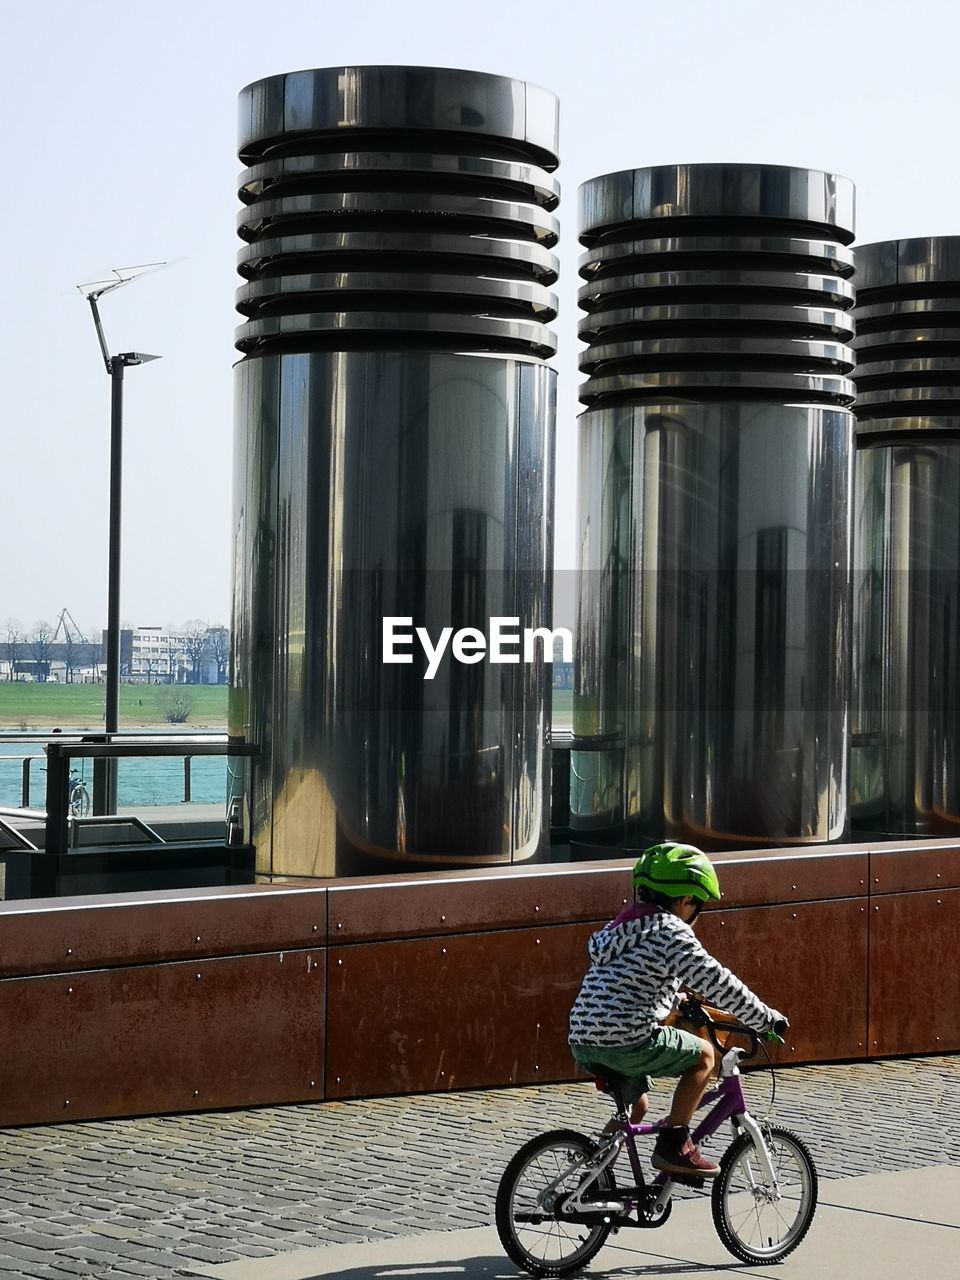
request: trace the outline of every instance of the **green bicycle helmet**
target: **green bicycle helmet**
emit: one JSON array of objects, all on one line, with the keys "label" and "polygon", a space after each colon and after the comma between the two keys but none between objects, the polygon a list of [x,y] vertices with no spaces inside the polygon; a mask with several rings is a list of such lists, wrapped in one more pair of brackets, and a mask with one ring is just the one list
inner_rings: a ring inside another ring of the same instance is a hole
[{"label": "green bicycle helmet", "polygon": [[668,841],[647,849],[635,865],[633,873],[633,888],[647,891],[662,899],[673,900],[687,896],[692,896],[703,902],[721,897],[717,874],[708,857],[694,846]]}]

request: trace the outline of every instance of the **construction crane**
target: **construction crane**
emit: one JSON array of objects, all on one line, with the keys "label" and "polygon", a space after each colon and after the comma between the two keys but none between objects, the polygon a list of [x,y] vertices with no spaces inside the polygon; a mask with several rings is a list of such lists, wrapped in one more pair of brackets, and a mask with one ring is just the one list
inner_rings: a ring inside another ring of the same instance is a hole
[{"label": "construction crane", "polygon": [[56,643],[62,629],[65,643],[79,643],[90,645],[93,649],[93,668],[96,679],[100,679],[100,664],[96,657],[97,650],[86,637],[67,608],[65,606],[59,616],[57,626],[54,632],[51,643]]}]

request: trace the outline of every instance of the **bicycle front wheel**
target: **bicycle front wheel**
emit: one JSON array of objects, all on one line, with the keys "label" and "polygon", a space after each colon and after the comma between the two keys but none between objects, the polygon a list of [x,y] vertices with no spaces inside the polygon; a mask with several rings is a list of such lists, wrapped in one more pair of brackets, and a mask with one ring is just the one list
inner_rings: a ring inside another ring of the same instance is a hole
[{"label": "bicycle front wheel", "polygon": [[[519,1150],[510,1161],[501,1179],[496,1198],[496,1226],[505,1251],[514,1263],[535,1276],[560,1277],[580,1269],[593,1258],[606,1241],[612,1225],[579,1223],[562,1220],[555,1211],[555,1206],[581,1184],[589,1174],[589,1159],[598,1150],[594,1141],[574,1131],[558,1130],[539,1135]],[[591,1193],[611,1192],[614,1186],[613,1172],[607,1167],[591,1188]]]},{"label": "bicycle front wheel", "polygon": [[90,810],[90,799],[89,794],[86,788],[83,784],[78,784],[74,789],[72,793],[70,805],[70,810],[73,816],[80,817],[84,817],[88,815]]},{"label": "bicycle front wheel", "polygon": [[815,1166],[808,1150],[799,1137],[784,1128],[772,1127],[764,1131],[777,1181],[776,1187],[770,1184],[751,1137],[747,1133],[738,1137],[722,1157],[721,1168],[712,1188],[712,1215],[717,1232],[727,1249],[740,1260],[755,1265],[776,1264],[794,1250],[806,1235],[816,1210],[818,1185]]}]

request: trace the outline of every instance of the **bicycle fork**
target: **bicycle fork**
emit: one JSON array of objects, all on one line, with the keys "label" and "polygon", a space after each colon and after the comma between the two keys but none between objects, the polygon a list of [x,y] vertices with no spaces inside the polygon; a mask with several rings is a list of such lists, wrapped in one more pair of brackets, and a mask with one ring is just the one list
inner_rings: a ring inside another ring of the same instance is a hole
[{"label": "bicycle fork", "polygon": [[[739,1063],[744,1054],[743,1050],[735,1047],[724,1054],[721,1064],[720,1083],[717,1089],[700,1102],[702,1107],[705,1101],[724,1096],[726,1101],[725,1111],[736,1131],[745,1131],[752,1140],[762,1170],[775,1200],[780,1200],[781,1194],[771,1155],[760,1124],[752,1117],[747,1109],[743,1095]],[[695,1141],[699,1141],[702,1130],[707,1134],[714,1131],[714,1125],[707,1129],[707,1121],[693,1136]],[[746,1172],[754,1194],[758,1189],[748,1162]]]},{"label": "bicycle fork", "polygon": [[[745,1111],[736,1117],[737,1122],[749,1135],[753,1143],[762,1170],[767,1180],[767,1185],[772,1191],[773,1198],[777,1200],[781,1199],[781,1194],[769,1147],[766,1142],[761,1126],[748,1112]],[[746,1164],[746,1172],[753,1190],[757,1190],[749,1164]]]}]

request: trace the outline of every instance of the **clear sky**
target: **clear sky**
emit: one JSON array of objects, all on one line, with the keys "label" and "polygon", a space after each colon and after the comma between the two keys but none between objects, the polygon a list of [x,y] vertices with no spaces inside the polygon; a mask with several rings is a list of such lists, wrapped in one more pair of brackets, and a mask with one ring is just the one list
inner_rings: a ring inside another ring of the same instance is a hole
[{"label": "clear sky", "polygon": [[388,63],[463,67],[530,79],[558,93],[561,103],[562,265],[559,371],[557,562],[573,564],[576,491],[576,187],[594,174],[648,164],[729,161],[808,166],[843,173],[857,183],[859,241],[960,232],[960,183],[956,171],[960,8],[948,0],[812,0],[802,5],[750,0],[689,0],[532,4],[488,0],[480,5],[400,0],[166,0],[161,6],[93,0],[28,5],[1,0],[0,86],[5,130],[0,378],[0,631],[11,616],[29,627],[68,608],[83,628],[100,628],[106,617],[109,386],[87,306],[72,287],[117,266],[165,259],[181,261],[102,300],[102,315],[110,349],[161,353],[163,361],[129,371],[126,379],[122,617],[137,625],[228,621],[229,605],[236,179],[236,96],[242,85],[264,76],[312,66]]}]

